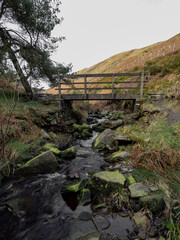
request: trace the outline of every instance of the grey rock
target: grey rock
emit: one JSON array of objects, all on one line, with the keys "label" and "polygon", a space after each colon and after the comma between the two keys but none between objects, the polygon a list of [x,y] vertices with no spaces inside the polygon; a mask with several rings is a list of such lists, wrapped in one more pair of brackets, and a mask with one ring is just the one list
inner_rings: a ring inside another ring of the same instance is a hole
[{"label": "grey rock", "polygon": [[130,191],[131,198],[137,198],[145,196],[149,194],[150,192],[150,191],[144,184],[140,183],[136,183],[132,184],[128,187]]},{"label": "grey rock", "polygon": [[30,174],[47,173],[51,173],[56,172],[59,167],[58,163],[57,162],[55,157],[51,151],[46,151],[48,152],[44,152],[32,159],[23,165],[19,168],[15,170],[15,174]]}]

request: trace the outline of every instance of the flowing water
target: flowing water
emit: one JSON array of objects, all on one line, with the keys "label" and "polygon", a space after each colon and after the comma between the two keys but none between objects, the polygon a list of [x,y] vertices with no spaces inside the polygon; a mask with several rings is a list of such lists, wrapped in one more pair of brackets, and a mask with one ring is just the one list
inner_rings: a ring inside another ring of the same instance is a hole
[{"label": "flowing water", "polygon": [[79,140],[76,142],[77,154],[76,158],[70,161],[61,161],[59,172],[52,174],[47,174],[25,177],[12,177],[5,181],[0,189],[0,240],[75,240],[81,236],[93,232],[99,232],[101,235],[101,239],[127,239],[127,233],[133,231],[133,223],[131,222],[129,217],[122,217],[117,213],[101,214],[103,213],[94,213],[91,208],[91,204],[85,206],[79,205],[75,194],[66,195],[62,196],[61,189],[63,182],[68,179],[78,178],[83,179],[87,178],[87,173],[90,171],[95,171],[100,170],[105,163],[103,157],[96,151],[92,149],[92,142],[98,134],[94,132],[92,138],[87,140]]}]

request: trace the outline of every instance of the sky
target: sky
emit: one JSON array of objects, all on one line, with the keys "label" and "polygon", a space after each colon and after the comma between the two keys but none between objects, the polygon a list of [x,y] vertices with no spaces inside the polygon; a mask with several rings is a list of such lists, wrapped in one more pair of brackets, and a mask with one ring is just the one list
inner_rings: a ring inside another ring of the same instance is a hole
[{"label": "sky", "polygon": [[56,27],[53,33],[56,36],[65,36],[66,40],[59,44],[57,51],[53,54],[52,59],[58,62],[67,64],[72,63],[74,72],[90,67],[118,53],[133,49],[141,48],[152,44],[158,42],[166,40],[172,37],[180,32],[180,0],[61,0],[62,3],[60,17],[64,18],[62,24]]}]

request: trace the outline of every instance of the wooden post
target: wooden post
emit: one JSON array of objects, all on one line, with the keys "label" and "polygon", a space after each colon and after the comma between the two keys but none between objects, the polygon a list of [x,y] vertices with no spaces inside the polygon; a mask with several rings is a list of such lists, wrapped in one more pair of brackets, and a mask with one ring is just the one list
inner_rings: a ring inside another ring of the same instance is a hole
[{"label": "wooden post", "polygon": [[144,97],[143,96],[143,92],[144,82],[144,72],[142,72],[141,75],[141,79],[140,92],[140,98]]},{"label": "wooden post", "polygon": [[84,99],[87,99],[87,78],[85,74],[84,79]]},{"label": "wooden post", "polygon": [[62,98],[61,94],[62,96],[61,91],[61,79],[60,77],[58,82],[59,84],[59,104],[60,110],[62,107]]},{"label": "wooden post", "polygon": [[112,99],[114,99],[114,74],[112,77]]}]

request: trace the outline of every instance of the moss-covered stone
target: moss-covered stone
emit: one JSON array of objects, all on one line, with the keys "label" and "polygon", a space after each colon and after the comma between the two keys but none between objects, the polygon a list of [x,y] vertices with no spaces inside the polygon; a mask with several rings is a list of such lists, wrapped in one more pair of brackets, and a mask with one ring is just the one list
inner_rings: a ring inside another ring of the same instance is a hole
[{"label": "moss-covered stone", "polygon": [[101,193],[105,194],[109,194],[110,192],[117,191],[124,186],[125,180],[126,180],[125,178],[120,172],[116,171],[111,172],[107,171],[100,171],[102,172],[95,173],[92,178],[90,186],[93,190],[93,191],[98,193],[101,194]]},{"label": "moss-covered stone", "polygon": [[150,192],[150,191],[144,184],[140,183],[134,183],[135,184],[131,184],[129,187],[131,198],[137,198],[145,196],[149,194]]},{"label": "moss-covered stone", "polygon": [[88,124],[84,123],[82,124],[83,130],[85,129],[89,131],[91,131],[91,128]]},{"label": "moss-covered stone", "polygon": [[83,130],[81,135],[83,139],[86,139],[92,137],[92,133],[91,133],[86,129]]},{"label": "moss-covered stone", "polygon": [[139,211],[140,212],[135,213],[133,217],[133,219],[136,225],[139,229],[144,231],[147,232],[147,230],[150,226],[150,220],[148,218],[143,212]]},{"label": "moss-covered stone", "polygon": [[43,147],[44,149],[49,150],[54,154],[58,156],[62,155],[61,154],[61,151],[59,150],[55,144],[51,143],[46,143]]},{"label": "moss-covered stone", "polygon": [[84,123],[82,125],[74,124],[73,125],[73,126],[75,133],[72,135],[76,138],[81,138],[85,139],[91,137],[92,137],[92,133],[91,135],[92,130],[90,126],[88,124]]},{"label": "moss-covered stone", "polygon": [[83,205],[89,203],[91,200],[91,193],[89,189],[82,189],[80,195],[80,203]]},{"label": "moss-covered stone", "polygon": [[105,158],[105,161],[114,163],[115,162],[121,161],[125,161],[129,159],[129,154],[127,152],[123,151],[117,151],[119,152],[115,152],[111,155]]},{"label": "moss-covered stone", "polygon": [[102,125],[98,123],[99,124],[95,124],[92,128],[95,132],[99,132],[100,133],[104,131],[105,129],[106,128],[102,127]]},{"label": "moss-covered stone", "polygon": [[73,125],[73,126],[75,130],[76,131],[80,133],[83,131],[83,126],[82,125],[74,124]]},{"label": "moss-covered stone", "polygon": [[127,182],[127,184],[128,186],[133,184],[136,183],[136,182],[132,175],[129,175],[126,180]]},{"label": "moss-covered stone", "polygon": [[165,206],[164,196],[162,192],[161,191],[157,191],[149,195],[141,197],[139,200],[140,206],[142,207],[146,207],[153,213],[158,213],[165,209],[166,204]]},{"label": "moss-covered stone", "polygon": [[76,155],[77,151],[75,147],[74,146],[72,147],[67,149],[61,153],[62,158],[67,159],[72,159],[76,157]]},{"label": "moss-covered stone", "polygon": [[30,174],[47,173],[52,173],[56,171],[59,167],[59,166],[57,162],[55,157],[51,151],[47,151],[42,153],[29,161],[16,170],[15,169],[15,174]]},{"label": "moss-covered stone", "polygon": [[113,121],[107,120],[101,123],[101,124],[103,128],[106,128],[115,129],[123,125],[125,123],[121,120],[115,120]]},{"label": "moss-covered stone", "polygon": [[61,191],[64,192],[75,192],[76,193],[83,189],[83,185],[84,186],[81,180],[80,182],[70,185],[65,186],[67,185],[65,185],[63,186]]},{"label": "moss-covered stone", "polygon": [[101,150],[106,149],[113,150],[115,146],[113,143],[114,139],[114,138],[118,136],[118,133],[110,129],[107,129],[105,130],[100,134],[98,136],[94,141],[93,144],[93,148]]}]

